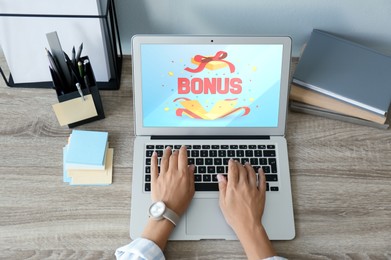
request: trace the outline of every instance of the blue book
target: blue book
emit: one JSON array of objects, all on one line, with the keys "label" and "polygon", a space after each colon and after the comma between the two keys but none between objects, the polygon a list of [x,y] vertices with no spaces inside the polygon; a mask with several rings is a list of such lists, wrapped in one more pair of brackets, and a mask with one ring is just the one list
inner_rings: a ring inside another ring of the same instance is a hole
[{"label": "blue book", "polygon": [[93,131],[73,130],[71,135],[66,154],[65,161],[65,165],[67,169],[95,169],[104,170],[105,168],[106,155],[108,146],[108,132]]},{"label": "blue book", "polygon": [[303,87],[333,98],[356,106],[382,116],[386,116],[391,102],[391,57],[369,48],[326,32],[314,29],[293,75],[293,83]]}]

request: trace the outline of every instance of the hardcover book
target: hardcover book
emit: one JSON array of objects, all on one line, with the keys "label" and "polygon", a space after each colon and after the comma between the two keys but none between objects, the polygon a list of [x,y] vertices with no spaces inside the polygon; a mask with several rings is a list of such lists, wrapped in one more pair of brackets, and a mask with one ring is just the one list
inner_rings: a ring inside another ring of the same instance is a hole
[{"label": "hardcover book", "polygon": [[326,32],[314,29],[295,70],[293,77],[293,83],[353,105],[367,110],[382,116],[386,116],[388,110],[391,102],[391,57],[361,45]]}]

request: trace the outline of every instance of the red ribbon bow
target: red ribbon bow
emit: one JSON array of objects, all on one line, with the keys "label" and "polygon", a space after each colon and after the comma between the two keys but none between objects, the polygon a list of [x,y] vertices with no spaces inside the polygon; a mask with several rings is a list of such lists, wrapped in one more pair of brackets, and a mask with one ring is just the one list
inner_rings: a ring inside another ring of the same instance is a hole
[{"label": "red ribbon bow", "polygon": [[197,73],[202,71],[209,62],[214,61],[219,61],[224,62],[229,65],[230,71],[232,74],[235,70],[235,66],[231,63],[227,61],[223,60],[227,57],[228,54],[226,52],[222,51],[218,51],[213,57],[209,57],[200,55],[196,55],[193,60],[200,63],[197,68],[193,69],[189,68],[190,67],[185,68],[185,70],[193,73]]}]

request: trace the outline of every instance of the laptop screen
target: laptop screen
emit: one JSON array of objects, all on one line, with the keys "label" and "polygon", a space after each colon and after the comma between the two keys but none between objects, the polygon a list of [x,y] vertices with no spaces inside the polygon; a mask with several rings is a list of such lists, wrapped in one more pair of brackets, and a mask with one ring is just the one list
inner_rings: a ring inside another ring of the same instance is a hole
[{"label": "laptop screen", "polygon": [[143,44],[141,48],[141,55],[143,121],[145,127],[269,127],[277,127],[278,121],[281,73],[282,67],[282,45],[181,45]]},{"label": "laptop screen", "polygon": [[140,57],[142,128],[261,128],[275,128],[279,126],[280,115],[281,85],[283,71],[284,47],[283,43],[252,44],[199,44],[151,43],[140,43],[139,49]]}]

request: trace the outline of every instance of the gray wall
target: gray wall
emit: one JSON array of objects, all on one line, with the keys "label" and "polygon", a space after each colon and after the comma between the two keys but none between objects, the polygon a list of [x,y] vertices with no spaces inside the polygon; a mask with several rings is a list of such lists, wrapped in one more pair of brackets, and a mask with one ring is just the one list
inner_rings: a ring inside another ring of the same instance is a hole
[{"label": "gray wall", "polygon": [[234,34],[257,35],[287,35],[293,38],[293,56],[299,56],[301,48],[308,38],[313,28],[320,29],[335,33],[388,54],[391,54],[391,0],[245,0],[239,1],[227,0],[115,0],[119,23],[122,46],[124,54],[130,54],[130,39],[134,34],[145,33],[176,34]]}]

